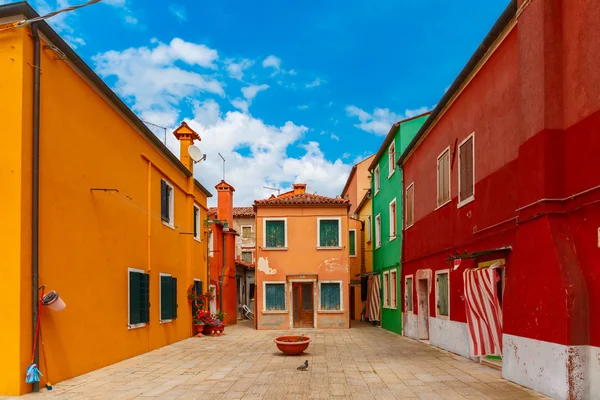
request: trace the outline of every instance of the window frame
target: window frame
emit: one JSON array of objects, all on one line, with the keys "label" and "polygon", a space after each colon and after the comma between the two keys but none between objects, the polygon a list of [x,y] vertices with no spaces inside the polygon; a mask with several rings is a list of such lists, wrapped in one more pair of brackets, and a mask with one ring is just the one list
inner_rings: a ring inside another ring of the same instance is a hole
[{"label": "window frame", "polygon": [[[389,231],[389,241],[391,241],[395,240],[398,236],[397,210],[397,202],[395,197],[389,204],[389,224],[390,222]],[[393,221],[392,219],[392,205],[394,205],[394,215],[395,217]],[[395,232],[393,232],[392,227],[395,226]]]},{"label": "window frame", "polygon": [[200,224],[201,218],[201,211],[200,207],[196,204],[194,202],[194,211],[198,210],[197,211],[197,214],[194,219],[194,229],[197,233],[193,236],[196,241],[201,242],[201,235],[200,231],[201,223]]},{"label": "window frame", "polygon": [[[264,217],[263,220],[263,237],[262,244],[263,242],[262,250],[266,250],[271,251],[271,250],[278,251],[288,250],[288,225],[286,217]],[[284,221],[284,247],[266,247],[266,226],[268,221]]]},{"label": "window frame", "polygon": [[[406,223],[405,229],[407,229],[414,225],[414,212],[415,204],[414,197],[415,199],[414,192],[414,180],[412,183],[408,185],[405,191],[405,207],[404,207],[406,211],[405,218],[405,225]],[[412,207],[411,211],[412,213],[409,219],[408,195],[409,191],[412,187],[412,199],[411,203]],[[410,225],[409,223],[410,220]]]},{"label": "window frame", "polygon": [[387,309],[390,308],[389,303],[389,270],[385,270],[387,271],[383,271],[382,276],[383,274],[383,286],[382,284],[383,292],[383,298],[382,300],[383,308]]},{"label": "window frame", "polygon": [[[253,226],[254,225],[250,225],[246,224],[247,225],[241,225],[240,228],[242,235],[241,235],[243,240],[252,240],[252,234],[254,233]],[[250,228],[250,237],[248,238],[246,238],[243,236],[244,228]]]},{"label": "window frame", "polygon": [[[367,224],[367,238],[366,243],[371,243],[372,241],[372,231],[373,227],[372,220],[372,215],[368,215],[367,218],[366,222]],[[600,227],[599,229],[599,239],[600,237]]]},{"label": "window frame", "polygon": [[379,193],[380,187],[380,169],[378,164],[374,169],[373,177],[374,183],[374,196],[375,196]]},{"label": "window frame", "polygon": [[395,142],[393,139],[392,141],[388,148],[388,170],[389,168],[388,175],[388,179],[390,179],[395,172]]},{"label": "window frame", "polygon": [[377,214],[375,218],[375,248],[378,249],[382,246],[381,233],[381,214]]},{"label": "window frame", "polygon": [[[475,138],[474,136],[475,132],[473,132],[458,144],[458,150],[458,201],[457,208],[460,208],[474,201],[475,197],[475,162]],[[461,176],[460,172],[461,168],[461,148],[471,137],[473,141],[472,150],[472,173],[473,191],[471,196],[461,201],[460,197],[461,189]]]},{"label": "window frame", "polygon": [[[287,283],[286,281],[263,281],[263,294],[262,314],[284,314],[289,312],[288,308]],[[266,310],[266,286],[270,284],[284,284],[284,298],[285,310]],[[256,291],[256,285],[255,288]]]},{"label": "window frame", "polygon": [[148,323],[144,322],[133,324],[130,323],[131,319],[131,314],[130,310],[131,304],[130,305],[131,299],[130,272],[133,272],[142,274],[146,274],[146,271],[140,269],[132,268],[127,268],[127,301],[128,299],[127,308],[127,320],[128,330],[136,329],[145,327]]},{"label": "window frame", "polygon": [[[317,250],[324,250],[341,249],[343,248],[342,233],[342,217],[317,217]],[[320,246],[320,225],[321,221],[331,221],[335,219],[338,223],[338,246]]]},{"label": "window frame", "polygon": [[[343,290],[343,280],[319,280],[318,283],[319,291],[318,296],[318,305],[317,312],[321,313],[334,314],[339,314],[344,313]],[[321,303],[321,286],[323,282],[328,284],[332,283],[336,283],[339,285],[340,295],[340,310],[323,310]]]},{"label": "window frame", "polygon": [[[409,314],[414,314],[414,294],[413,296],[414,290],[414,276],[415,275],[411,274],[405,276],[404,289],[405,287],[405,311]],[[408,297],[410,293],[411,299],[411,307],[409,310],[408,306],[409,302],[408,301]],[[410,279],[410,292],[407,287],[408,279]]]},{"label": "window frame", "polygon": [[254,260],[253,259],[253,252],[250,250],[242,250],[240,256],[242,261],[247,262],[249,261],[244,260],[244,253],[249,253],[251,259],[249,263],[252,264]]},{"label": "window frame", "polygon": [[[450,173],[451,162],[450,145],[438,155],[436,163],[437,166],[436,171],[436,177],[437,187],[436,192],[437,196],[436,201],[437,206],[435,210],[436,210],[451,202],[452,199],[451,194],[451,171]],[[448,156],[448,172],[447,176],[448,182],[448,191],[447,193],[448,199],[440,203],[440,161],[447,152]]]},{"label": "window frame", "polygon": [[[169,221],[165,221],[162,217],[162,209],[161,212],[161,220],[164,225],[172,229],[175,229],[174,219],[175,221],[174,204],[175,194],[174,185],[169,182],[166,178],[161,178],[161,181],[165,183],[170,190],[169,202],[168,206],[169,212]],[[161,190],[161,205],[162,203],[162,196],[163,194]]]},{"label": "window frame", "polygon": [[[162,309],[162,286],[161,277],[166,276],[173,278],[172,274],[166,273],[159,273],[159,277],[158,281],[159,285],[159,305],[158,309],[159,313],[159,323],[161,324],[173,322],[173,318],[169,319],[162,319],[161,311]],[[177,304],[175,304],[175,307],[177,307]]]},{"label": "window frame", "polygon": [[351,244],[351,238],[350,233],[348,237],[349,243],[348,242],[349,253],[349,257],[354,258],[356,258],[358,254],[357,243],[358,245],[357,234],[357,230],[355,229],[349,229],[349,232],[354,232],[354,254],[350,254]]},{"label": "window frame", "polygon": [[[389,300],[389,304],[388,308],[393,309],[397,309],[398,304],[397,300],[398,294],[398,271],[396,268],[392,268],[389,272],[389,281],[390,289],[388,294]],[[394,276],[394,285],[392,288],[392,282],[391,278],[393,274]],[[393,298],[393,302],[391,301]]]},{"label": "window frame", "polygon": [[[448,320],[450,319],[450,269],[445,269],[441,270],[437,270],[435,273],[436,280],[435,278],[435,300],[436,318]],[[448,316],[439,314],[439,309],[438,305],[439,301],[439,292],[438,275],[447,273],[448,279]]]}]

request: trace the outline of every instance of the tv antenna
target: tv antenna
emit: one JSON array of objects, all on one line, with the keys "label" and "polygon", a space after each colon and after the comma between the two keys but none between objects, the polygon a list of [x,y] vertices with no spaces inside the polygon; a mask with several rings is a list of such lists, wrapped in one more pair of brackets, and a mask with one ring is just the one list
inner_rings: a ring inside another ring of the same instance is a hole
[{"label": "tv antenna", "polygon": [[220,154],[222,153],[218,153],[218,155],[219,155],[223,162],[223,176],[222,180],[225,181],[225,161],[226,161],[224,157]]},{"label": "tv antenna", "polygon": [[277,191],[279,197],[281,189],[277,188],[275,188],[263,186],[263,188],[268,190]]},{"label": "tv antenna", "polygon": [[159,125],[146,121],[141,121],[143,122],[147,125],[149,125],[163,130],[164,132],[164,143],[166,146],[167,138],[167,127],[166,127]]}]

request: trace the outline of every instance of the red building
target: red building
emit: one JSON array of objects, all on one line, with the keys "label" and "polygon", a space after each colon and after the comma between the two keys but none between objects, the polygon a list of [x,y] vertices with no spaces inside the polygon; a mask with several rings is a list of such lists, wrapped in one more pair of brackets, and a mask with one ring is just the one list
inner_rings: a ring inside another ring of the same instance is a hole
[{"label": "red building", "polygon": [[502,356],[503,377],[553,397],[563,399],[600,399],[600,169],[594,160],[600,151],[600,2],[587,0],[514,0],[510,4],[399,160],[404,171],[405,217],[403,252],[404,334],[460,354],[485,360],[489,354]]}]

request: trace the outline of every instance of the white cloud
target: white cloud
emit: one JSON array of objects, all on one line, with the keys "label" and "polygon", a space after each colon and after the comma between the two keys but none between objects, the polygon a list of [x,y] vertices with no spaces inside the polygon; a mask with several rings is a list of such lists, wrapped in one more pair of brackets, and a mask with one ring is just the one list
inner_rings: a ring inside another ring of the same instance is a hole
[{"label": "white cloud", "polygon": [[300,105],[296,107],[300,110],[305,110],[309,108],[309,105]]},{"label": "white cloud", "polygon": [[258,92],[266,90],[270,87],[269,86],[265,84],[260,84],[262,85],[250,85],[241,89],[243,95],[248,101],[252,101],[254,99]]},{"label": "white cloud", "polygon": [[131,15],[126,15],[125,18],[125,22],[132,25],[136,25],[138,23],[138,19],[135,17]]},{"label": "white cloud", "polygon": [[270,55],[263,60],[262,65],[263,67],[268,68],[274,68],[278,72],[281,68],[281,59],[273,55]]},{"label": "white cloud", "polygon": [[389,110],[390,109],[375,108],[373,112],[369,113],[355,106],[348,106],[346,109],[347,116],[356,117],[359,119],[360,123],[354,125],[354,126],[367,132],[382,136],[387,134],[394,123],[427,112],[430,109],[427,107],[422,107],[413,110],[409,109],[405,110],[404,114],[397,114]]},{"label": "white cloud", "polygon": [[336,141],[338,141],[341,139],[338,136],[333,133],[332,132],[330,138]]},{"label": "white cloud", "polygon": [[230,77],[238,80],[242,80],[244,75],[244,71],[254,65],[255,61],[248,59],[242,59],[238,61],[233,60],[229,59],[225,61],[226,65],[226,69]]},{"label": "white cloud", "polygon": [[169,12],[179,21],[182,22],[187,21],[186,8],[181,5],[175,4],[171,4],[168,8]]},{"label": "white cloud", "polygon": [[314,81],[305,85],[307,89],[308,88],[314,88],[320,86],[322,83],[321,79],[317,77]]}]

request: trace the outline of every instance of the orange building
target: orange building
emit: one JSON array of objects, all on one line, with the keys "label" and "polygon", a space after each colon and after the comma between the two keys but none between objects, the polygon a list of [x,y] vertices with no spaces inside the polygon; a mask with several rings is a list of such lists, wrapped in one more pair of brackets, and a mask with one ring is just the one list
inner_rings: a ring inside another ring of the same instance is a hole
[{"label": "orange building", "polygon": [[[194,178],[187,147],[200,138],[184,124],[175,133],[181,144],[180,161],[44,21],[18,28],[13,22],[38,16],[26,2],[0,6],[0,155],[1,207],[4,212],[0,233],[0,253],[3,257],[0,269],[0,395],[20,395],[33,389],[24,382],[25,372],[31,361],[33,332],[39,310],[44,347],[37,362],[45,378],[55,383],[192,336],[192,308],[185,295],[188,287],[206,282],[206,231],[201,221],[206,220],[208,191]],[[53,312],[47,307],[38,308],[38,287],[43,286],[48,290],[56,290],[67,306],[62,312]]]},{"label": "orange building", "polygon": [[306,184],[295,184],[292,191],[264,200],[255,201],[254,206],[256,213],[256,240],[257,246],[255,326],[260,329],[317,328],[350,328],[349,266],[348,229],[348,210],[351,203],[347,200],[306,193]]}]

